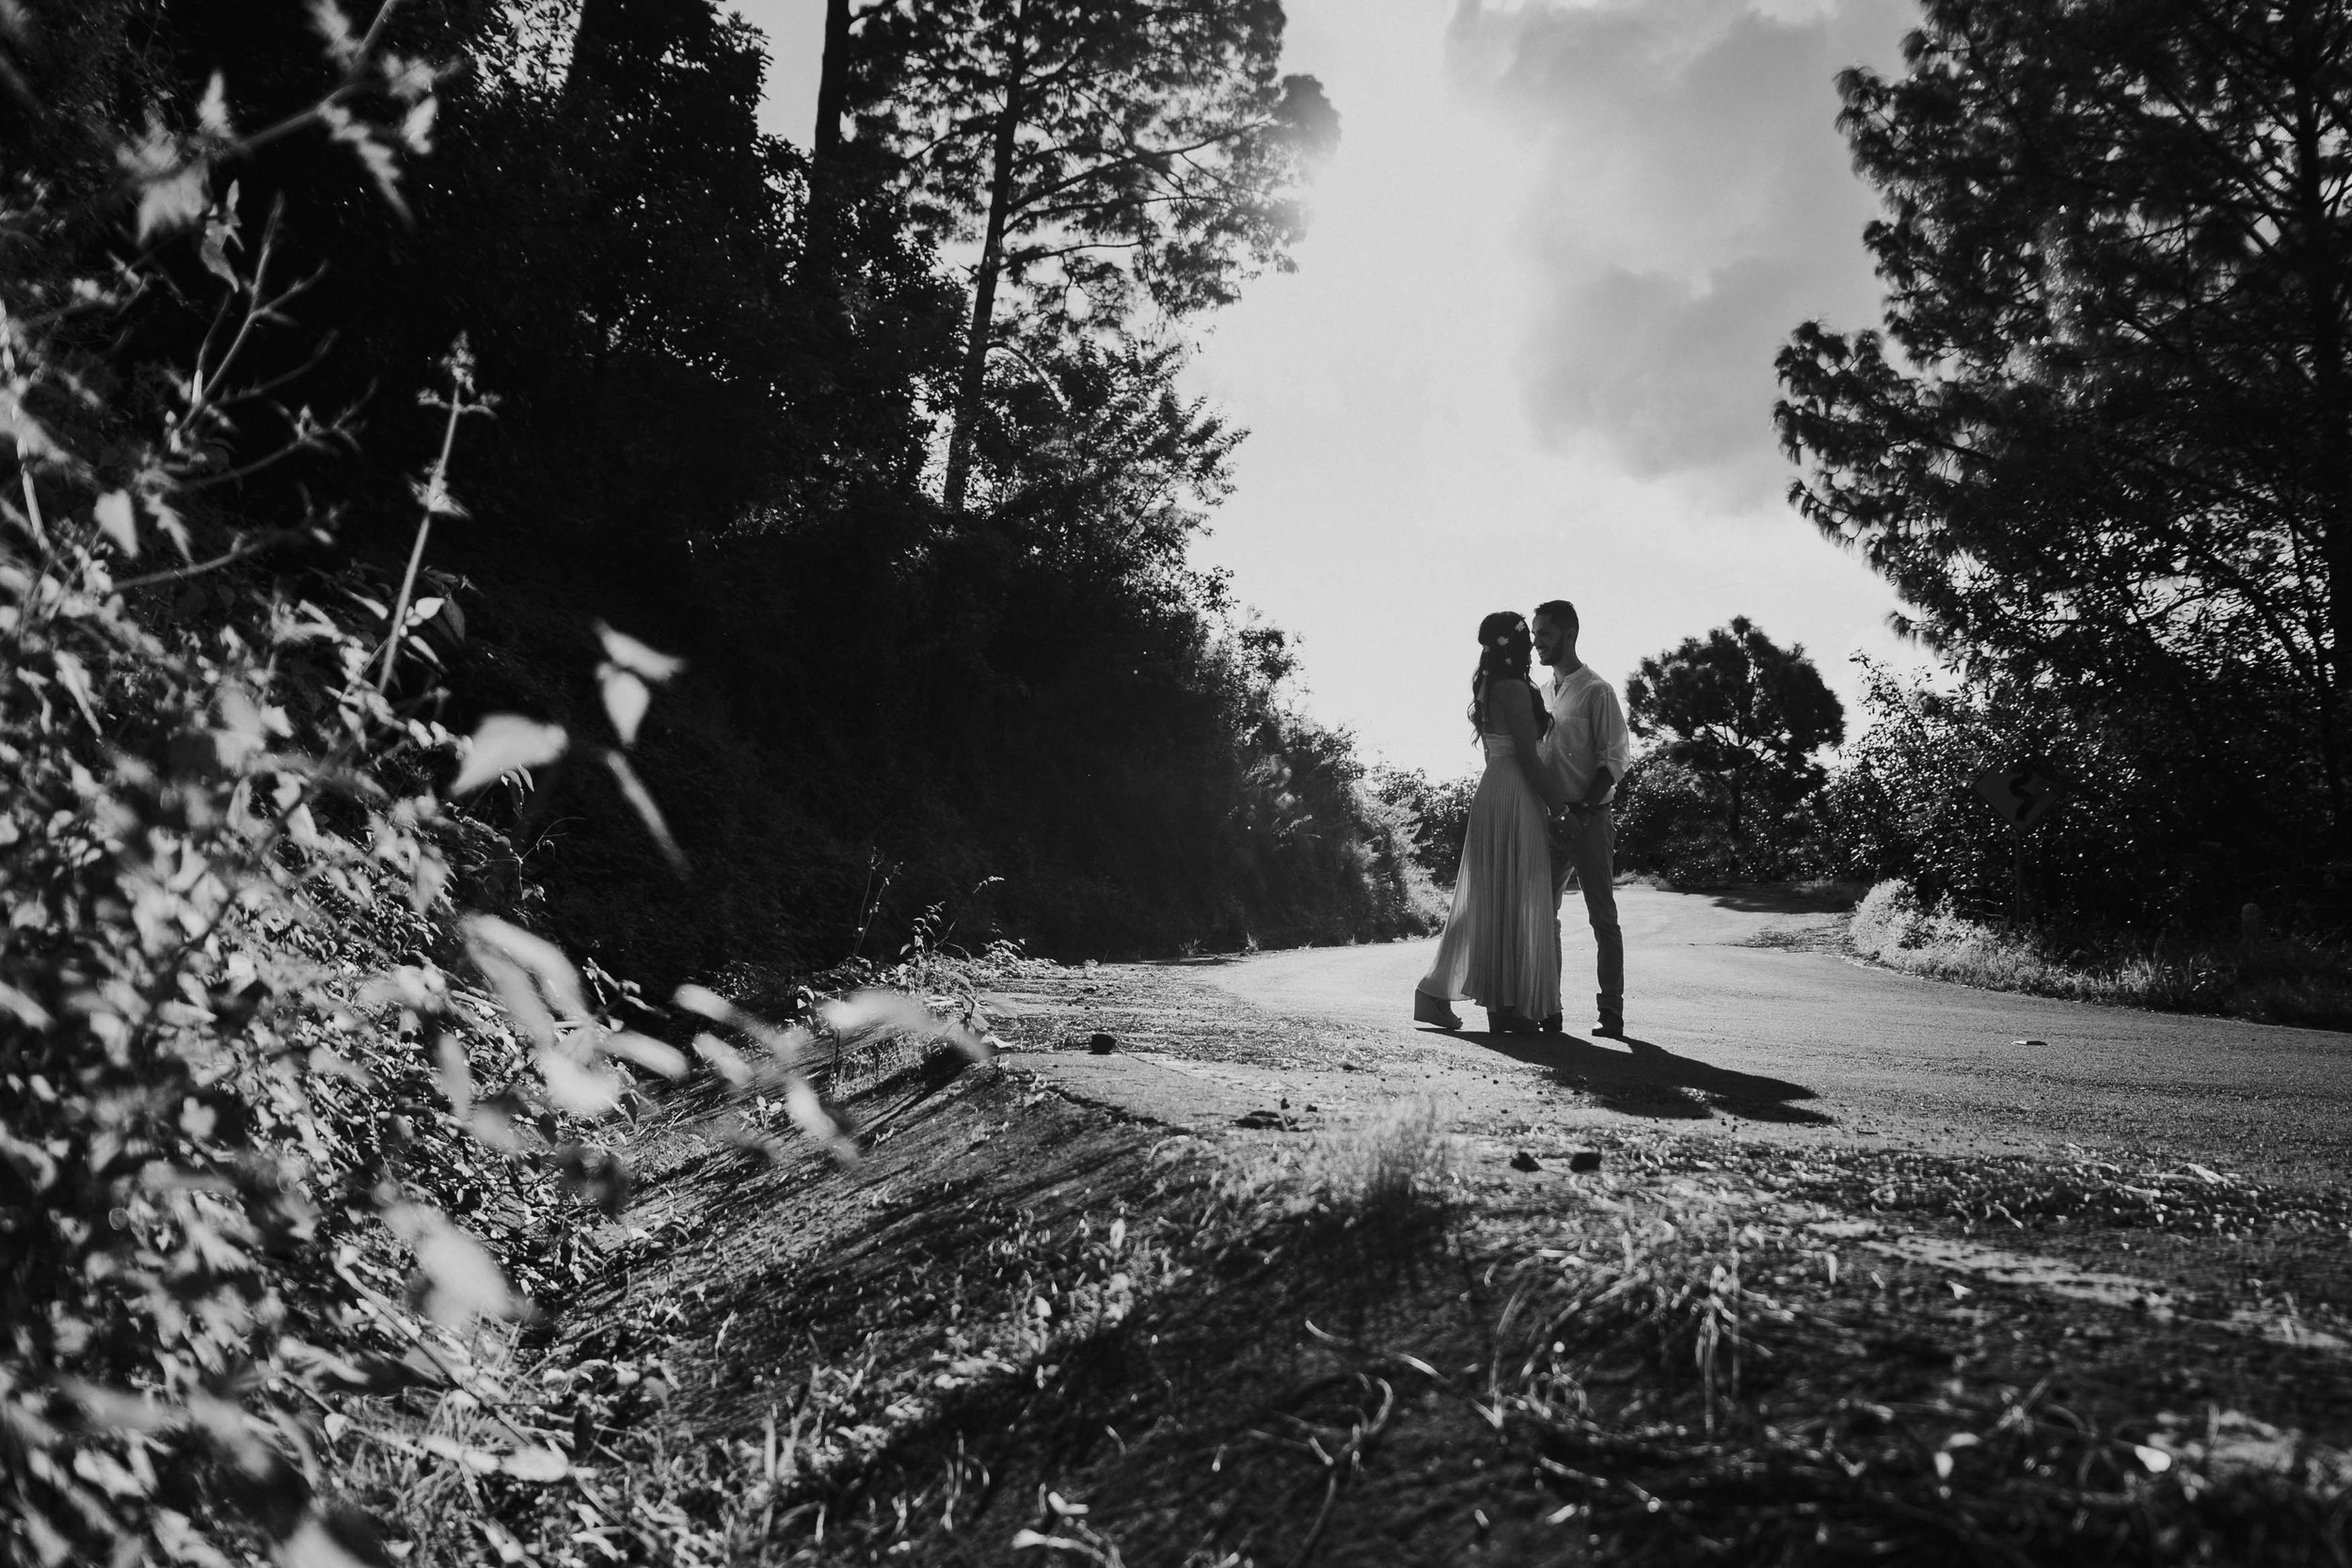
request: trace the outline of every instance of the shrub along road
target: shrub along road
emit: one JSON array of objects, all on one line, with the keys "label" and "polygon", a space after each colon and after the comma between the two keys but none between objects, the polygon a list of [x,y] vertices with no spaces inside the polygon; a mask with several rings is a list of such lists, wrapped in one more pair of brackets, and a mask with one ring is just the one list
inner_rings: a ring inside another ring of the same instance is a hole
[{"label": "shrub along road", "polygon": [[[1505,1562],[2342,1562],[2352,1487],[2352,1207],[2327,1171],[2326,1062],[2346,1039],[1987,995],[1855,967],[1804,946],[1823,917],[1630,890],[1640,1045],[1438,1035],[1404,1022],[1420,944],[1077,970],[1023,963],[983,977],[980,1001],[1011,1049],[994,1068],[852,1045],[827,1088],[865,1126],[866,1157],[846,1170],[776,1132],[783,1119],[690,1092],[628,1136],[643,1185],[601,1243],[601,1277],[531,1340],[525,1426],[568,1434],[577,1494],[516,1494],[502,1526],[549,1561],[1204,1564]],[[2196,1126],[2197,1083],[2235,1086],[2215,1126]]]}]

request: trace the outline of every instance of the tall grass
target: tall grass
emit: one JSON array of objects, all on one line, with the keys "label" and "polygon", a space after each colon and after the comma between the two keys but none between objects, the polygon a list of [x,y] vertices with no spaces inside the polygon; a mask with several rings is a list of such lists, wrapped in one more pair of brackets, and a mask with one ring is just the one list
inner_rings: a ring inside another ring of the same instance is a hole
[{"label": "tall grass", "polygon": [[1911,974],[1994,989],[2119,1006],[2239,1017],[2259,1022],[2337,1028],[2352,1027],[2352,952],[2339,944],[2293,935],[2258,937],[2229,942],[2160,936],[2144,942],[2093,934],[2069,939],[2052,933],[1994,926],[1964,914],[1947,900],[1925,902],[1903,881],[1889,879],[1874,885],[1853,912],[1847,934],[1852,951],[1867,959]]}]

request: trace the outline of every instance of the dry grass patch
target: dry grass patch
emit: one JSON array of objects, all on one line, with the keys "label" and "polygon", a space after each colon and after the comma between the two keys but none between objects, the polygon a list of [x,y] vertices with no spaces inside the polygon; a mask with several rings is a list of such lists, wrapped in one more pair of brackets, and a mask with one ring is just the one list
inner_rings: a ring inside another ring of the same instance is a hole
[{"label": "dry grass patch", "polygon": [[1945,905],[1923,905],[1900,880],[1875,884],[1855,910],[1846,931],[1851,949],[1866,958],[1907,973],[1994,989],[2110,1005],[2239,1017],[2257,1022],[2352,1029],[2352,953],[2340,944],[2279,935],[2248,942],[2193,943],[2169,940],[2132,949],[2094,942],[2057,952],[2046,936],[1989,926]]}]

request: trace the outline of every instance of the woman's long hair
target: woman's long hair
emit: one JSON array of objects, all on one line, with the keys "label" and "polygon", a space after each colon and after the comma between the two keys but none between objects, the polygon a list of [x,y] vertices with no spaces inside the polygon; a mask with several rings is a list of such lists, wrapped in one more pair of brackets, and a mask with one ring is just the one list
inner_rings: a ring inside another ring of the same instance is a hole
[{"label": "woman's long hair", "polygon": [[1526,683],[1539,737],[1549,730],[1551,721],[1540,696],[1535,691],[1530,674],[1533,647],[1532,633],[1526,620],[1515,611],[1491,612],[1482,620],[1479,629],[1480,657],[1472,681],[1473,699],[1468,713],[1475,733],[1483,733],[1485,694],[1492,680],[1512,679]]}]

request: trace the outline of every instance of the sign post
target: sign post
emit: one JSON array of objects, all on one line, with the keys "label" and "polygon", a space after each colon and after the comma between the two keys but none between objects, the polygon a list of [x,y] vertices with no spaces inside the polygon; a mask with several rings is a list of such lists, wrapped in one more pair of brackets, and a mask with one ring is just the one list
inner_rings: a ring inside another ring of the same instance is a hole
[{"label": "sign post", "polygon": [[2022,926],[2027,913],[2025,871],[2026,835],[2047,816],[2066,788],[2064,783],[2042,758],[2030,757],[2011,765],[1988,767],[1977,774],[1972,784],[2009,825],[2013,834],[2013,919]]}]

